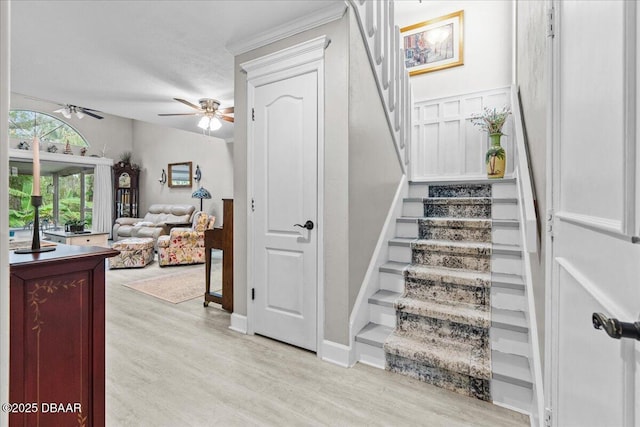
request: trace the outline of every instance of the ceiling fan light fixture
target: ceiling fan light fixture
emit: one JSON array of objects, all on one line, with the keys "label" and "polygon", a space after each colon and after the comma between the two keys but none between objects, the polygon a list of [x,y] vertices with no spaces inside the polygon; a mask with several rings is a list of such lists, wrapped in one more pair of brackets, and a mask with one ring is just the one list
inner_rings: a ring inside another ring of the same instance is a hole
[{"label": "ceiling fan light fixture", "polygon": [[207,130],[209,127],[210,121],[211,121],[209,117],[205,116],[203,116],[200,120],[197,126],[200,128],[204,130]]},{"label": "ceiling fan light fixture", "polygon": [[214,131],[220,129],[222,125],[222,124],[218,118],[216,117],[212,117],[209,124],[209,129]]},{"label": "ceiling fan light fixture", "polygon": [[63,108],[61,112],[64,117],[68,119],[72,118],[71,117],[71,114],[69,110],[69,108]]},{"label": "ceiling fan light fixture", "polygon": [[82,111],[77,110],[76,113],[76,115],[78,119],[82,119],[85,115]]}]

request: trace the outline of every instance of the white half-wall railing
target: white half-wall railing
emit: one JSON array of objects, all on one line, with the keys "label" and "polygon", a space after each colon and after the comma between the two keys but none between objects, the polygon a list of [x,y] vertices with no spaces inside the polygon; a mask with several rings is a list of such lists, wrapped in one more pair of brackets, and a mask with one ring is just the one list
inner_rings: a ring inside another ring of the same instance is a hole
[{"label": "white half-wall railing", "polygon": [[[488,134],[472,124],[471,119],[474,115],[481,114],[484,108],[500,108],[511,105],[510,86],[440,98],[415,101],[413,107],[413,132],[411,150],[411,181],[467,180],[486,179],[485,155],[489,145]],[[507,120],[503,130],[504,134],[501,143],[506,151],[506,170],[505,177],[512,177],[515,169],[515,152],[511,120]]]},{"label": "white half-wall railing", "polygon": [[532,180],[530,165],[523,127],[522,113],[520,106],[519,91],[516,86],[512,86],[511,91],[511,100],[513,119],[513,126],[515,137],[515,146],[517,153],[517,179],[522,200],[524,217],[523,218],[524,235],[525,237],[524,246],[528,253],[536,253],[538,249],[538,233],[537,216],[535,206],[535,197]]},{"label": "white half-wall railing", "polygon": [[348,0],[354,12],[362,35],[365,42],[370,63],[374,73],[378,88],[401,167],[405,174],[409,160],[411,129],[412,91],[408,72],[405,67],[404,56],[404,50],[400,47],[401,43],[399,26],[395,25],[394,10],[394,0]]}]

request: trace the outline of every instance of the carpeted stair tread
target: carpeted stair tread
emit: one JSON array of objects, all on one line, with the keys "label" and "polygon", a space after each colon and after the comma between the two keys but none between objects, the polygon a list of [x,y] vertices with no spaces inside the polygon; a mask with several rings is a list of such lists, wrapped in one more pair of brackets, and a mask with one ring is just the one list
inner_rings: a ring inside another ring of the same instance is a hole
[{"label": "carpeted stair tread", "polygon": [[411,244],[412,249],[421,250],[427,250],[443,252],[448,252],[460,254],[477,255],[491,255],[492,244],[487,242],[468,242],[462,241],[442,240],[420,239],[415,239]]},{"label": "carpeted stair tread", "polygon": [[426,280],[432,280],[464,286],[477,287],[491,287],[491,273],[447,268],[443,267],[437,267],[412,264],[405,269],[405,277],[410,278]]},{"label": "carpeted stair tread", "polygon": [[492,199],[487,197],[457,197],[453,198],[445,197],[431,197],[424,199],[424,202],[430,204],[455,205],[492,205]]},{"label": "carpeted stair tread", "polygon": [[449,217],[426,217],[417,220],[426,225],[430,225],[442,227],[461,228],[473,228],[490,229],[492,224],[492,220],[485,218],[471,218]]},{"label": "carpeted stair tread", "polygon": [[423,364],[440,368],[449,371],[484,379],[491,379],[491,369],[490,358],[481,350],[464,342],[442,339],[424,340],[418,341],[414,339],[394,334],[388,337],[384,344],[384,349],[386,353],[392,354],[416,361]]},{"label": "carpeted stair tread", "polygon": [[446,197],[450,198],[471,197],[492,197],[492,185],[485,184],[455,183],[457,184],[430,184],[428,193],[429,197]]},{"label": "carpeted stair tread", "polygon": [[402,297],[398,299],[395,304],[396,310],[421,316],[427,317],[480,327],[490,328],[490,307],[486,306],[461,303],[451,304],[444,303],[440,301],[424,300],[420,300]]}]

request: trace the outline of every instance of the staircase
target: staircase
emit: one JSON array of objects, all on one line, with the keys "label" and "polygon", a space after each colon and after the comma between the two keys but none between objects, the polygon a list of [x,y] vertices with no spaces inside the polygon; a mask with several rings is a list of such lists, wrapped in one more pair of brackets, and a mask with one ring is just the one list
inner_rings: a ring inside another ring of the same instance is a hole
[{"label": "staircase", "polygon": [[409,197],[404,199],[402,216],[396,220],[396,237],[388,242],[389,261],[379,268],[379,290],[369,298],[369,322],[356,336],[356,351],[360,362],[408,375],[441,387],[528,413],[532,410],[532,380],[524,282],[522,278],[522,255],[515,179],[506,179],[498,182],[487,180],[459,183],[409,183]]}]

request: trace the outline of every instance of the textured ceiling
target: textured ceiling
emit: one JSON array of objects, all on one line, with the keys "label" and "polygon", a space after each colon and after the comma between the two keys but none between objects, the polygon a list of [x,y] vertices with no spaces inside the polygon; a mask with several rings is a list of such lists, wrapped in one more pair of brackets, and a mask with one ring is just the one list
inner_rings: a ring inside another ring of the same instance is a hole
[{"label": "textured ceiling", "polygon": [[[98,110],[110,114],[200,133],[195,117],[158,117],[157,113],[185,113],[193,110],[171,99],[175,97],[194,102],[203,97],[220,99],[222,108],[234,105],[233,76],[234,59],[224,46],[250,40],[254,36],[344,2],[340,0],[293,0],[129,1],[79,0],[61,1],[52,0],[40,1],[18,0],[11,3],[11,88],[13,92],[64,104],[68,103]],[[226,139],[233,138],[233,125],[223,122],[223,127],[211,135]]]}]

